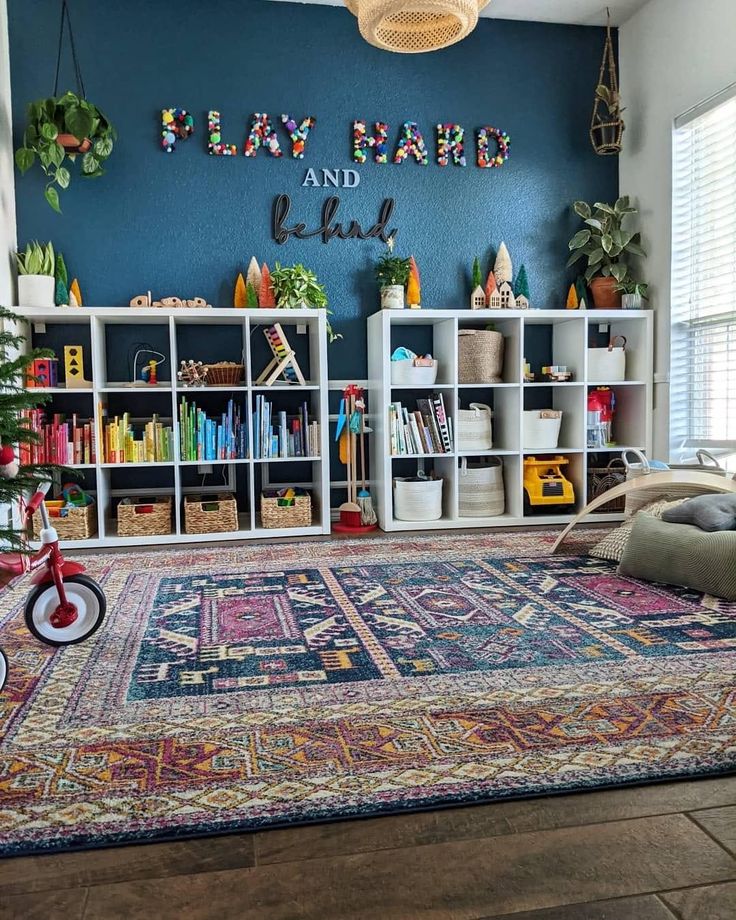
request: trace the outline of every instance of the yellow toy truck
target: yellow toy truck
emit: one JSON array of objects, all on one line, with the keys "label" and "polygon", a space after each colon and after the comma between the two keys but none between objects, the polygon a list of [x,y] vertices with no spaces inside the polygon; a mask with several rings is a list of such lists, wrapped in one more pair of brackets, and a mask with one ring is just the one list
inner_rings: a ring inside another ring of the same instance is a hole
[{"label": "yellow toy truck", "polygon": [[539,459],[531,456],[524,459],[524,512],[528,513],[537,510],[551,511],[566,510],[575,503],[575,494],[573,485],[563,474],[562,467],[570,463],[569,459],[562,456],[556,456],[550,459]]}]

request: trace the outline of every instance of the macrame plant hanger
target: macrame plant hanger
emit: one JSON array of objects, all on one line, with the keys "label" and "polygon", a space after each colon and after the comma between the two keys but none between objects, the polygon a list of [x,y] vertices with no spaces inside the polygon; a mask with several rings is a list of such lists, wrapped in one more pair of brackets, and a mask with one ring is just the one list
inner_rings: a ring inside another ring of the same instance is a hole
[{"label": "macrame plant hanger", "polygon": [[58,92],[61,60],[65,25],[67,26],[78,95],[82,100],[86,98],[84,83],[77,54],[69,10],[67,0],[62,0],[60,25],[59,34],[55,78],[53,95],[57,98]]},{"label": "macrame plant hanger", "polygon": [[590,131],[590,137],[593,148],[598,155],[618,155],[622,149],[622,137],[625,126],[621,116],[619,90],[616,63],[611,32],[610,12],[607,7],[607,25],[606,36],[593,109]]}]

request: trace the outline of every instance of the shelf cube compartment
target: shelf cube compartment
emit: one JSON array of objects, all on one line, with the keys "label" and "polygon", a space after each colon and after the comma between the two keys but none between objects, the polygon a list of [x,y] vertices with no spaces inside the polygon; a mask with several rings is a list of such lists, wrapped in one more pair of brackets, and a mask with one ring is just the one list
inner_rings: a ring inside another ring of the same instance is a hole
[{"label": "shelf cube compartment", "polygon": [[542,368],[552,366],[565,367],[573,374],[572,381],[582,381],[584,372],[585,336],[586,332],[585,317],[572,317],[568,320],[551,323],[544,316],[544,310],[537,313],[530,313],[524,320],[523,357],[535,375],[535,382],[542,383],[547,382],[542,373]]}]

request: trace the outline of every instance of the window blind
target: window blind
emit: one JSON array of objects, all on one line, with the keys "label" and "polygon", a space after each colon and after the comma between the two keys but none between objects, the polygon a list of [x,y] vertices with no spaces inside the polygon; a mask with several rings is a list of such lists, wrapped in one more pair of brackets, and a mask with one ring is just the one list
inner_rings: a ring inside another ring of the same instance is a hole
[{"label": "window blind", "polygon": [[736,86],[714,99],[712,106],[703,106],[675,122],[673,152],[673,218],[671,299],[672,343],[671,350],[670,439],[673,458],[689,447],[736,448]]}]

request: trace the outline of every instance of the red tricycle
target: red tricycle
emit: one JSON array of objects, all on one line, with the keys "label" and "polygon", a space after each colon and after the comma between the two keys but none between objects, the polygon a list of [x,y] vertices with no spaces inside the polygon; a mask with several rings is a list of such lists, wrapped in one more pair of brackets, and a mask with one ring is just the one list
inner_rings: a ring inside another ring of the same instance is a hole
[{"label": "red tricycle", "polygon": [[[34,495],[24,504],[24,533],[34,513],[38,510],[41,516],[40,548],[34,553],[19,552],[0,555],[0,575],[12,578],[39,569],[32,579],[33,585],[25,605],[25,622],[30,632],[40,641],[53,646],[76,644],[91,636],[102,623],[106,608],[106,600],[103,590],[95,580],[84,574],[85,567],[79,563],[64,560],[60,549],[57,531],[51,524],[44,500],[51,483],[42,482]],[[0,691],[6,682],[8,666],[4,653],[0,649]]]}]

